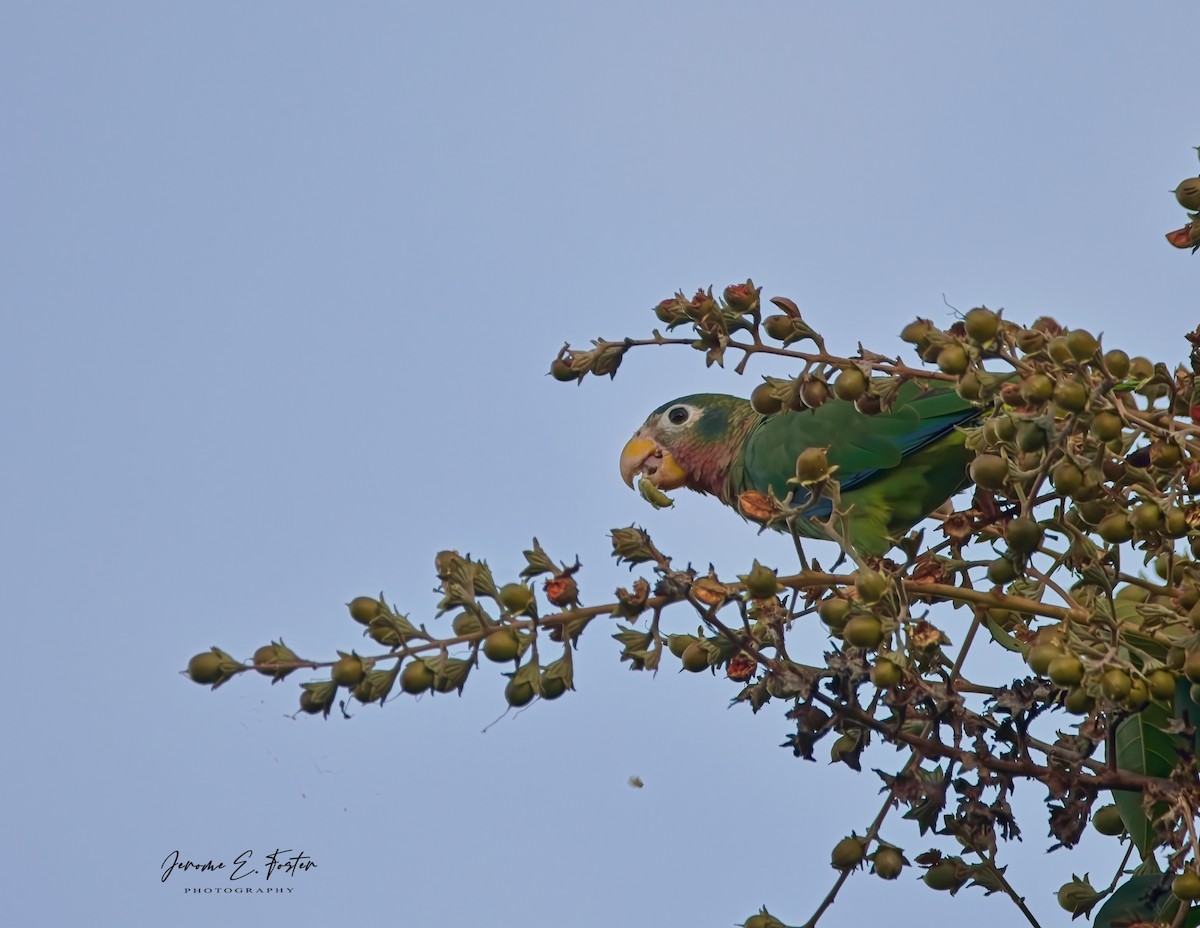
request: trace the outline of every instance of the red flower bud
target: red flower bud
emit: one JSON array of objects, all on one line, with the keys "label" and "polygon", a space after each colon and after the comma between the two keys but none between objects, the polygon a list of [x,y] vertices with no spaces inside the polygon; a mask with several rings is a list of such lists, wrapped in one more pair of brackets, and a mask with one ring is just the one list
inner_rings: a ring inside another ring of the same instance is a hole
[{"label": "red flower bud", "polygon": [[545,581],[544,591],[549,602],[553,605],[560,608],[576,605],[578,601],[578,587],[576,581],[570,576],[560,575]]},{"label": "red flower bud", "polygon": [[753,675],[758,664],[753,657],[740,653],[732,658],[729,662],[727,669],[727,677],[736,682],[747,682]]}]

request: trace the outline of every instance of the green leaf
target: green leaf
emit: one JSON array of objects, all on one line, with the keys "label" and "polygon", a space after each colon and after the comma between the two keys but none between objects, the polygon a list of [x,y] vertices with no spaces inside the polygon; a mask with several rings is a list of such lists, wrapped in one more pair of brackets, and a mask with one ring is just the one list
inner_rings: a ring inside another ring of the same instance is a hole
[{"label": "green leaf", "polygon": [[1021,645],[1015,637],[1006,631],[996,622],[985,614],[984,623],[995,642],[1010,651],[1020,653],[1022,650]]},{"label": "green leaf", "polygon": [[1133,876],[1115,890],[1111,896],[1097,912],[1093,921],[1093,928],[1124,928],[1132,923],[1143,922],[1170,924],[1180,902],[1170,893],[1172,874],[1167,874]]},{"label": "green leaf", "polygon": [[668,508],[673,507],[674,503],[672,498],[657,487],[644,478],[638,481],[638,490],[641,496],[656,509]]},{"label": "green leaf", "polygon": [[[1122,771],[1155,777],[1167,777],[1174,766],[1177,753],[1173,738],[1162,729],[1170,720],[1162,707],[1152,704],[1119,725],[1114,736],[1117,767]],[[1143,808],[1141,793],[1114,789],[1113,797],[1126,827],[1143,859],[1152,853],[1154,846],[1152,825]],[[1165,804],[1158,804],[1154,811],[1156,815],[1165,809]]]},{"label": "green leaf", "polygon": [[528,565],[521,571],[519,576],[523,579],[528,579],[546,573],[557,573],[558,567],[542,548],[535,536],[532,549],[523,552]]}]

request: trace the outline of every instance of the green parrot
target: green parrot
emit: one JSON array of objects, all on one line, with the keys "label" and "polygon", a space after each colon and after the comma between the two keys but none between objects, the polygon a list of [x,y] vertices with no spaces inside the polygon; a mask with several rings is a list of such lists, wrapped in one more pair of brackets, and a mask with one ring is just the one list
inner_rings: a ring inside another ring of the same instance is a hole
[{"label": "green parrot", "polygon": [[[874,415],[861,414],[851,402],[831,399],[816,409],[763,415],[755,411],[748,400],[724,394],[696,394],[678,398],[657,408],[621,451],[621,476],[630,487],[637,473],[661,490],[684,487],[713,496],[737,511],[739,496],[746,491],[773,492],[779,498],[800,506],[809,496],[809,491],[787,481],[795,476],[797,456],[808,448],[827,448],[829,465],[836,465],[843,509],[848,509],[848,541],[862,553],[881,555],[914,526],[969,483],[968,466],[974,454],[965,447],[963,433],[957,428],[980,416],[981,409],[961,399],[951,387],[925,387],[910,381],[901,387],[891,410]],[[796,531],[805,537],[828,538],[820,526],[807,517],[796,521]],[[831,512],[831,501],[820,499],[807,515],[827,519]]]}]

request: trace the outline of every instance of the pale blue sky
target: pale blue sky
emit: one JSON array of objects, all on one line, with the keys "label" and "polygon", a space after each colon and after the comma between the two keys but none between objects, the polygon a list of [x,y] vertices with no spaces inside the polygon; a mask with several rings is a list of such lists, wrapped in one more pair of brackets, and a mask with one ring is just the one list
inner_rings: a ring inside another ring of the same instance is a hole
[{"label": "pale blue sky", "polygon": [[[500,579],[512,579],[534,533],[558,557],[581,556],[584,601],[599,602],[628,577],[608,556],[607,530],[637,520],[675,557],[741,573],[754,557],[790,565],[789,548],[699,497],[656,514],[619,482],[615,459],[627,435],[663,400],[699,389],[746,393],[753,386],[685,351],[631,354],[616,381],[563,387],[543,375],[561,341],[650,332],[652,305],[673,291],[746,279],[794,298],[836,351],[896,350],[903,322],[985,302],[1025,321],[1048,311],[1169,363],[1185,357],[1200,260],[1167,247],[1162,235],[1185,220],[1168,191],[1197,168],[1190,4],[1062,4],[756,4],[11,3],[0,6],[0,286],[6,505],[0,536],[8,635],[3,884],[13,924],[325,925],[350,918],[410,925],[732,926],[763,903],[799,924],[830,885],[829,846],[875,814],[877,779],[791,758],[780,713],[726,710],[732,684],[705,676],[629,674],[601,625],[583,637],[575,693],[480,731],[501,712],[501,678],[480,673],[463,696],[356,709],[353,720],[290,719],[298,688],[244,677],[212,695],[177,676],[190,654],[216,643],[242,657],[278,635],[306,656],[361,642],[341,603],[380,588],[417,619],[433,618],[433,554],[449,546],[487,558]],[[319,862],[286,899],[185,898],[182,880],[157,881],[165,854],[219,859],[298,846]],[[1010,875],[1046,925],[1067,923],[1050,894],[1072,871],[1109,879],[1116,846],[1089,837],[1078,853],[1046,856],[1039,796],[1024,788],[1026,841],[1009,851]],[[1016,923],[1002,898],[934,896],[908,872],[894,885],[860,874],[822,924],[853,925],[878,912]],[[915,854],[931,845],[896,819],[884,836]],[[880,749],[867,762],[894,769],[901,758]]]}]

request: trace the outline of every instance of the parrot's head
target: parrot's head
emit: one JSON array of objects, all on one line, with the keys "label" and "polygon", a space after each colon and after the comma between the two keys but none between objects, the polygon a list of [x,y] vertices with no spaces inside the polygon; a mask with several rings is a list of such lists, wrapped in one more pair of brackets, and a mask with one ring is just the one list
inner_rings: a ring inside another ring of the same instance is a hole
[{"label": "parrot's head", "polygon": [[723,394],[694,394],[673,400],[657,408],[623,448],[620,458],[620,472],[627,485],[633,487],[637,474],[661,491],[683,486],[702,493],[710,493],[728,503],[726,485],[730,467],[741,451],[745,439],[760,416],[754,412],[747,400]]}]

